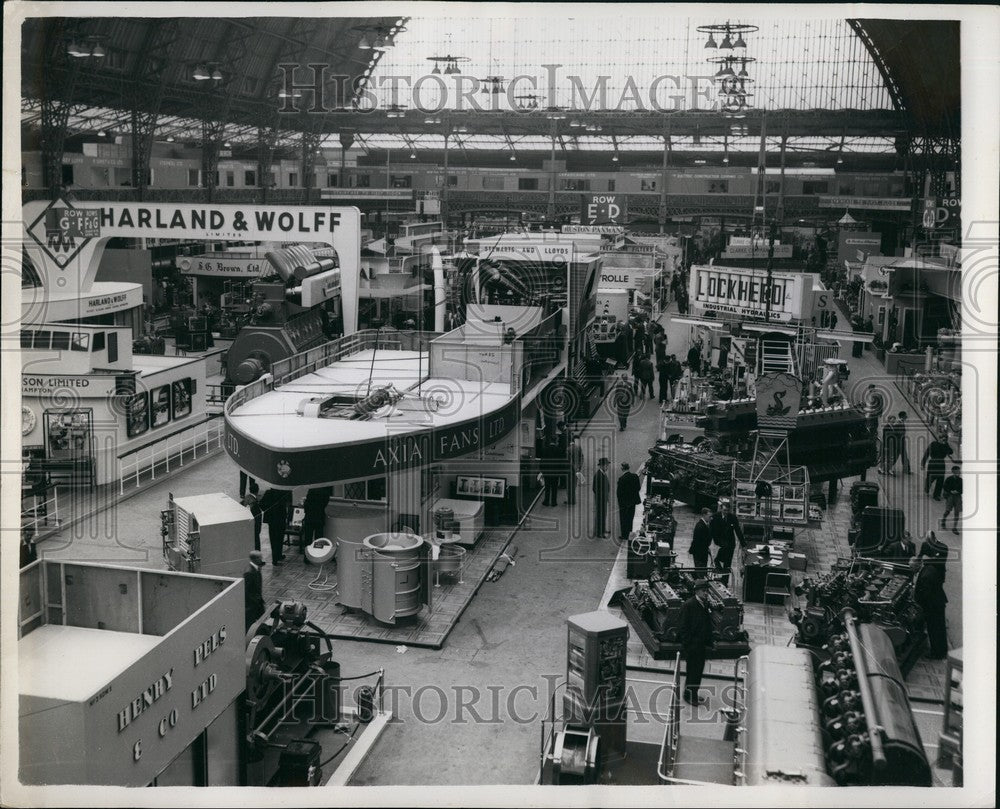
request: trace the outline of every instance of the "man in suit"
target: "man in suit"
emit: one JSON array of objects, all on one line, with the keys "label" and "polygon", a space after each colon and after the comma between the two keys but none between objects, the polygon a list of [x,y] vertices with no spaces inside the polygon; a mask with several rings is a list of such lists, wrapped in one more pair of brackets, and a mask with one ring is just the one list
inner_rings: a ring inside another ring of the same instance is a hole
[{"label": "man in suit", "polygon": [[255,550],[260,551],[260,538],[263,521],[263,513],[259,502],[259,498],[257,494],[251,492],[246,495],[244,501],[245,507],[249,509],[254,519],[254,546]]},{"label": "man in suit", "polygon": [[636,507],[641,501],[640,494],[641,484],[639,476],[630,471],[630,465],[624,461],[621,465],[622,472],[617,481],[616,493],[620,519],[620,535],[622,541],[627,541],[631,532],[635,514]]},{"label": "man in suit", "polygon": [[628,419],[632,406],[634,395],[632,388],[628,381],[627,376],[623,374],[619,379],[619,383],[611,390],[611,399],[612,407],[618,417],[620,431],[625,431]]},{"label": "man in suit", "polygon": [[574,434],[568,450],[569,478],[567,482],[567,504],[571,506],[576,505],[576,488],[578,484],[578,474],[582,473],[584,464],[584,456],[582,447],[579,440],[579,435]]},{"label": "man in suit", "polygon": [[263,615],[265,610],[265,604],[263,596],[262,568],[265,564],[260,550],[254,550],[249,553],[249,566],[243,575],[245,586],[245,631]]},{"label": "man in suit", "polygon": [[594,532],[595,538],[603,538],[607,536],[606,531],[607,514],[610,492],[610,481],[607,471],[610,462],[605,456],[598,461],[598,470],[593,474],[592,489],[594,497],[595,520],[594,525]]},{"label": "man in suit", "polygon": [[708,605],[709,601],[709,582],[704,579],[698,579],[694,586],[694,595],[685,602],[682,606],[679,618],[679,634],[686,665],[686,675],[683,699],[690,704],[702,704],[707,701],[698,694],[708,650],[714,645],[714,629]]},{"label": "man in suit", "polygon": [[712,536],[710,525],[712,512],[708,508],[703,508],[699,519],[695,525],[693,537],[689,551],[694,560],[694,568],[708,569],[710,548]]},{"label": "man in suit", "polygon": [[711,526],[712,540],[719,548],[715,557],[715,570],[723,574],[722,580],[728,587],[729,574],[736,545],[737,537],[741,545],[744,544],[744,536],[739,522],[736,516],[731,513],[729,501],[725,499],[720,499],[717,513],[712,517]]},{"label": "man in suit", "polygon": [[283,562],[283,546],[289,518],[289,509],[291,505],[291,492],[277,489],[267,489],[262,496],[260,503],[263,513],[263,518],[268,527],[272,559],[272,564],[279,565]]},{"label": "man in suit", "polygon": [[948,648],[947,629],[945,612],[948,600],[944,590],[945,572],[945,562],[948,552],[947,546],[939,542],[930,531],[930,538],[922,543],[919,560],[920,566],[914,581],[913,599],[920,607],[924,616],[930,648],[927,656],[932,659],[942,659],[947,656]]},{"label": "man in suit", "polygon": [[303,504],[304,513],[300,535],[299,548],[301,554],[305,555],[305,547],[310,544],[316,539],[324,535],[326,519],[326,507],[332,495],[332,487],[317,487],[309,490]]}]

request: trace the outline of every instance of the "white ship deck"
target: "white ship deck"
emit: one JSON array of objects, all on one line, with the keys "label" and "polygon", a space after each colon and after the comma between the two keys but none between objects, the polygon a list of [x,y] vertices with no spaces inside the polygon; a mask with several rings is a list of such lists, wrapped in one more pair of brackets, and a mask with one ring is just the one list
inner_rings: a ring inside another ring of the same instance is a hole
[{"label": "white ship deck", "polygon": [[[380,349],[376,352],[366,349],[281,385],[235,408],[226,416],[233,428],[262,445],[274,449],[301,449],[323,445],[339,445],[379,440],[413,431],[433,429],[476,419],[497,411],[511,401],[511,385],[458,379],[428,377],[428,354],[415,351]],[[371,373],[371,391],[390,383],[399,391],[409,394],[395,404],[379,410],[368,420],[306,417],[297,413],[303,400],[336,395],[362,398],[368,393]],[[420,399],[420,391],[424,400],[438,399],[442,404],[436,411]]]}]

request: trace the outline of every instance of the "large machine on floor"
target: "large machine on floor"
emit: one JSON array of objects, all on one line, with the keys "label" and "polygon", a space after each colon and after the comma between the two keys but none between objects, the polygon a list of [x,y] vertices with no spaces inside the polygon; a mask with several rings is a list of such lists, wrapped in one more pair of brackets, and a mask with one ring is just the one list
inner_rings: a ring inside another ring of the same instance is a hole
[{"label": "large machine on floor", "polygon": [[238,331],[225,359],[226,374],[225,385],[248,384],[268,372],[275,362],[319,345],[333,336],[333,324],[341,314],[340,271],[334,258],[317,256],[305,245],[297,245],[266,253],[266,258],[273,271],[274,279],[255,282],[251,287],[249,300],[232,300],[232,306],[243,312],[246,322]]}]

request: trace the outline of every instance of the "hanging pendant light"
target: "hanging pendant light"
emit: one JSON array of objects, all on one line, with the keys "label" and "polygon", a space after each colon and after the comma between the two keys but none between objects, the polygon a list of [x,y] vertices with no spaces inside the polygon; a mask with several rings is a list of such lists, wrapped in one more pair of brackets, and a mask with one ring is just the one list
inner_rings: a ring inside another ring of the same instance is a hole
[{"label": "hanging pendant light", "polygon": [[619,157],[617,152],[615,152],[612,158],[612,162],[619,162]]},{"label": "hanging pendant light", "polygon": [[711,48],[713,49],[718,48],[718,44],[716,42],[712,33],[709,33],[709,37],[704,47],[707,49]]},{"label": "hanging pendant light", "polygon": [[357,46],[362,49],[372,49],[372,44],[367,33],[364,33],[361,38]]},{"label": "hanging pendant light", "polygon": [[437,75],[441,74],[441,71],[438,64],[436,62],[431,72],[433,74]]},{"label": "hanging pendant light", "polygon": [[733,44],[733,49],[746,49],[747,45],[742,36],[742,34],[738,34],[737,40]]},{"label": "hanging pendant light", "polygon": [[223,79],[223,75],[220,70],[216,66],[213,70],[211,74],[211,79],[214,81],[220,81]]},{"label": "hanging pendant light", "polygon": [[512,152],[509,159],[511,160],[509,161],[516,161],[516,154]]},{"label": "hanging pendant light", "polygon": [[727,31],[719,47],[723,49],[732,50],[734,46]]},{"label": "hanging pendant light", "polygon": [[104,49],[98,42],[93,48],[90,55],[96,58],[103,58],[107,55]]}]

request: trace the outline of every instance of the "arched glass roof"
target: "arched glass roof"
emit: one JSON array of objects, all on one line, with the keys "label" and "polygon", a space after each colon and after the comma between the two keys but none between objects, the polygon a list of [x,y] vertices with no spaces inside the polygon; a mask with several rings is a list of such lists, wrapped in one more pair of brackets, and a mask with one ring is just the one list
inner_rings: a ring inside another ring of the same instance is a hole
[{"label": "arched glass roof", "polygon": [[[409,110],[466,109],[515,109],[526,106],[556,106],[572,110],[633,110],[712,109],[718,107],[718,73],[726,63],[709,63],[708,57],[745,56],[756,61],[729,63],[738,72],[745,66],[751,94],[747,104],[754,109],[815,109],[892,110],[893,104],[874,60],[845,19],[792,19],[728,20],[660,15],[600,17],[412,18],[375,67],[368,85],[368,100],[382,108],[396,104]],[[744,34],[745,50],[722,49],[722,34],[714,35],[716,48],[706,48],[707,34],[697,31],[701,25],[752,24],[760,30]],[[455,62],[431,62],[428,57],[458,57]],[[439,70],[457,67],[460,73],[432,73],[436,63]]]}]

